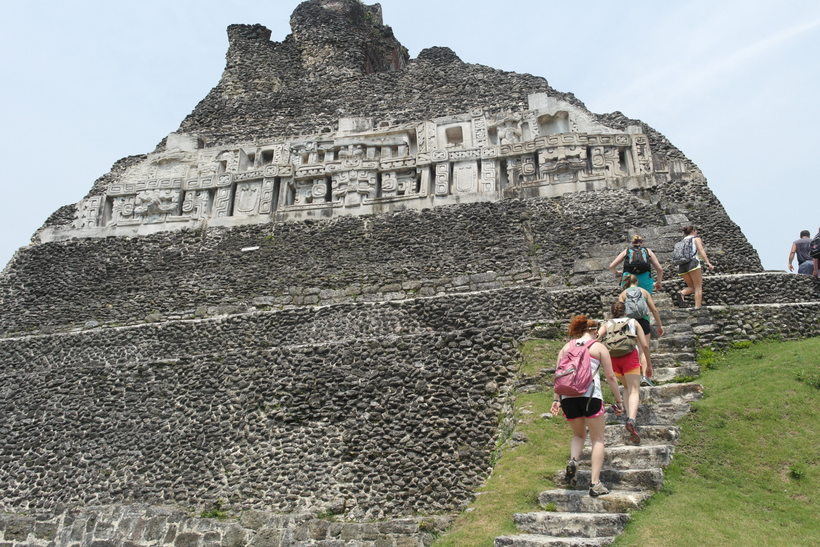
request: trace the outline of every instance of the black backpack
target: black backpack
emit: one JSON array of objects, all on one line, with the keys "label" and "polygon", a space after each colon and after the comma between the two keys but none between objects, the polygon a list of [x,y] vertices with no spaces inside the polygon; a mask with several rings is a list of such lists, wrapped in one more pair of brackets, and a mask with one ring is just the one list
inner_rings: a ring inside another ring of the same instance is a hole
[{"label": "black backpack", "polygon": [[651,267],[649,261],[648,252],[645,247],[631,247],[627,249],[623,268],[625,272],[633,274],[641,274],[649,271]]},{"label": "black backpack", "polygon": [[809,255],[813,258],[820,258],[820,231],[811,241],[809,249]]}]

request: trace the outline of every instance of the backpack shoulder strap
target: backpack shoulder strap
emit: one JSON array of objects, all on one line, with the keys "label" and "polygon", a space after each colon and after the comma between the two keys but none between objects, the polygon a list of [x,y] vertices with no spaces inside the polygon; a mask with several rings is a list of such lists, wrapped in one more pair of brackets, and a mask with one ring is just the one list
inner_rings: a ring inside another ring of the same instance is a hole
[{"label": "backpack shoulder strap", "polygon": [[[596,358],[599,361],[597,365],[593,371],[591,366],[590,366],[593,376],[597,375],[602,365],[601,361]],[[591,339],[586,345],[585,343],[587,351],[589,351],[592,346],[599,341],[596,339]],[[590,354],[590,359],[592,359],[592,357]]]}]

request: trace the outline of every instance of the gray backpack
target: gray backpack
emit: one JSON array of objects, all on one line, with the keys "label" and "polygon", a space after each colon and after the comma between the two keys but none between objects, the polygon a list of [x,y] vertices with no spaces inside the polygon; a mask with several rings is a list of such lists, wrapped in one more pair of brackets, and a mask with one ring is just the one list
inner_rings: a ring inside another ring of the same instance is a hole
[{"label": "gray backpack", "polygon": [[636,287],[631,287],[626,290],[625,307],[625,315],[630,318],[639,319],[648,316],[650,312],[645,298],[640,288]]},{"label": "gray backpack", "polygon": [[687,236],[675,244],[672,253],[671,261],[676,265],[682,265],[687,263],[693,259],[697,251],[694,242],[694,238]]}]

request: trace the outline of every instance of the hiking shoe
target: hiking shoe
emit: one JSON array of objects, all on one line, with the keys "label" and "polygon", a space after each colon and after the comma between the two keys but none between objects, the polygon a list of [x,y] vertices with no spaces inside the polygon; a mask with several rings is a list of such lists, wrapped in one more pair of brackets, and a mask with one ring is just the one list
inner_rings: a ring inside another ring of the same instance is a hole
[{"label": "hiking shoe", "polygon": [[654,387],[655,384],[649,379],[645,376],[641,376],[640,386]]},{"label": "hiking shoe", "polygon": [[595,484],[591,485],[589,489],[589,495],[593,497],[597,497],[603,495],[609,494],[609,491],[605,485],[600,481]]},{"label": "hiking shoe", "polygon": [[572,482],[575,480],[576,473],[577,469],[577,464],[575,459],[571,458],[568,462],[566,468],[566,472],[565,477],[567,481]]},{"label": "hiking shoe", "polygon": [[675,292],[673,297],[674,297],[675,304],[679,307],[685,307],[685,300],[683,295],[679,292]]},{"label": "hiking shoe", "polygon": [[637,426],[634,419],[630,418],[626,422],[625,427],[630,436],[630,441],[634,444],[640,444],[640,437]]}]

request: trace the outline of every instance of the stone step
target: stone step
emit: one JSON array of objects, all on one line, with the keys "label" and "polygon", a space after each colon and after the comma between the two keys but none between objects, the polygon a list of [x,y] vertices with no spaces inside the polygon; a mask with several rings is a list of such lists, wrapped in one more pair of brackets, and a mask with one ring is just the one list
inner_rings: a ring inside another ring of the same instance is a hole
[{"label": "stone step", "polygon": [[662,318],[666,315],[678,322],[694,324],[699,316],[696,312],[699,310],[694,310],[694,300],[692,294],[685,298],[685,305],[680,308],[674,300],[670,298],[670,304],[663,309],[659,310]]},{"label": "stone step", "polygon": [[653,373],[652,382],[657,384],[674,383],[677,378],[691,378],[699,376],[700,372],[699,364],[691,363],[685,365],[674,367],[655,367],[653,359]]},{"label": "stone step", "polygon": [[518,528],[523,532],[561,537],[609,537],[617,535],[621,532],[629,519],[629,515],[625,513],[571,513],[540,511],[539,512],[519,513],[514,514],[514,520]]},{"label": "stone step", "polygon": [[654,347],[649,348],[659,353],[664,352],[694,352],[695,344],[695,339],[693,334],[680,334],[675,334],[665,335],[657,339],[656,343],[654,338],[652,343]]},{"label": "stone step", "polygon": [[608,495],[596,497],[589,496],[587,491],[562,489],[554,489],[541,492],[538,498],[539,504],[542,508],[553,507],[558,511],[588,513],[623,513],[634,510],[639,509],[652,493],[647,491],[611,490]]},{"label": "stone step", "polygon": [[[637,446],[625,444],[606,446],[605,453],[604,467],[624,470],[629,469],[663,467],[667,466],[671,461],[674,450],[671,445],[665,444],[648,445],[644,444]],[[578,462],[580,466],[588,468],[591,454],[591,447],[585,447]],[[624,429],[624,438],[627,435]]]},{"label": "stone step", "polygon": [[[601,479],[609,489],[637,491],[657,491],[663,486],[663,470],[659,468],[635,469],[613,469],[605,467],[601,472]],[[582,491],[589,490],[591,473],[588,469],[578,469],[573,484],[569,484],[565,476],[565,470],[558,471],[554,477],[556,484],[563,485]]]},{"label": "stone step", "polygon": [[[679,440],[680,431],[677,426],[669,425],[639,425],[642,441],[642,445],[665,444],[674,444]],[[605,444],[607,448],[623,443],[626,436],[625,429],[623,423],[605,425]]]},{"label": "stone step", "polygon": [[611,545],[614,541],[616,537],[583,538],[557,537],[533,534],[520,534],[522,535],[501,536],[496,538],[494,543],[495,547],[593,547]]},{"label": "stone step", "polygon": [[686,322],[678,322],[676,321],[669,324],[669,328],[665,330],[665,335],[658,337],[654,337],[653,340],[661,341],[666,340],[694,339],[692,327],[690,323]]},{"label": "stone step", "polygon": [[[676,334],[692,334],[692,326],[687,322],[682,322],[675,319],[667,323],[665,322],[662,313],[661,318],[663,322],[664,330],[664,336],[656,338],[661,339],[666,336],[670,336]],[[656,339],[653,335],[653,340]]]},{"label": "stone step", "polygon": [[[691,407],[688,403],[676,402],[671,403],[643,404],[639,406],[636,422],[643,428],[647,425],[675,425],[680,419],[691,411]],[[622,426],[626,419],[622,417],[616,417],[609,408],[607,411],[607,423],[614,424],[616,423]]]},{"label": "stone step", "polygon": [[679,321],[683,321],[687,322],[691,317],[691,313],[685,308],[681,308],[677,306],[670,296],[668,299],[661,299],[661,304],[657,305],[657,298],[653,294],[653,298],[656,302],[659,312],[662,318],[669,317]]},{"label": "stone step", "polygon": [[703,394],[703,386],[696,383],[673,383],[649,387],[641,387],[640,392],[641,404],[664,403],[673,403],[690,402],[702,398]]},{"label": "stone step", "polygon": [[691,352],[662,352],[654,351],[650,353],[653,368],[657,368],[665,366],[680,366],[677,364],[692,363],[696,363],[696,360]]}]

